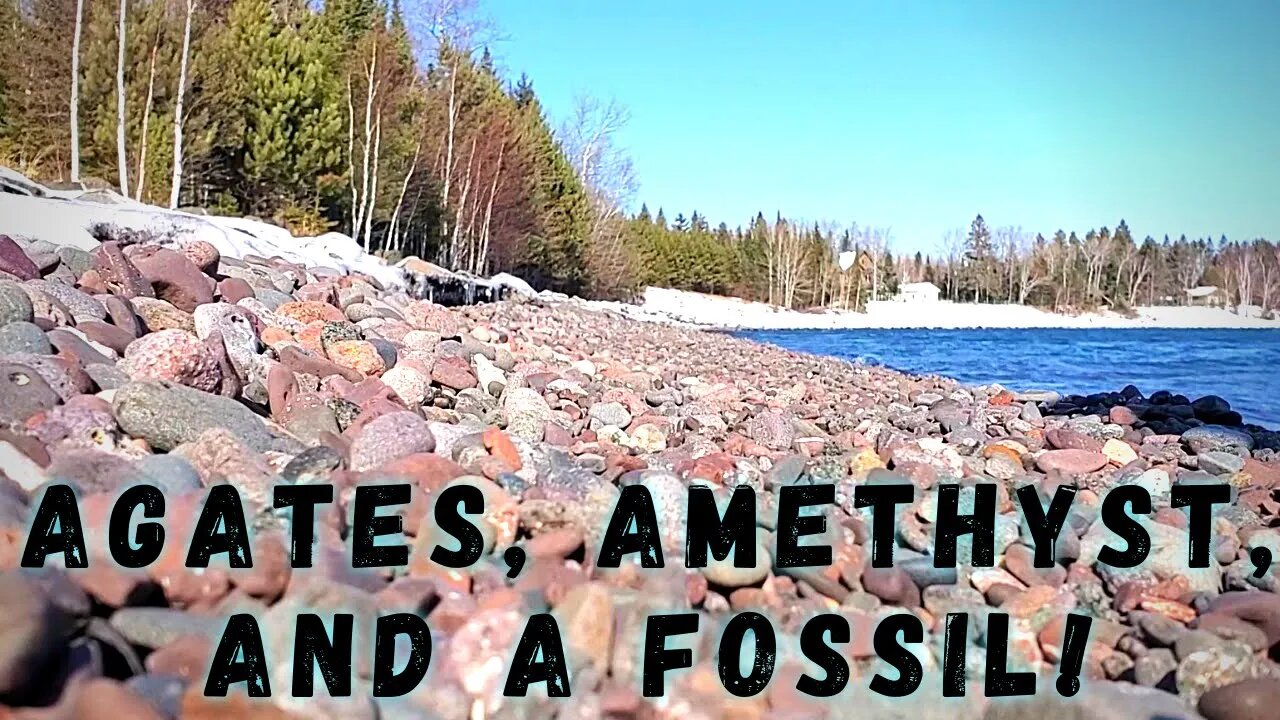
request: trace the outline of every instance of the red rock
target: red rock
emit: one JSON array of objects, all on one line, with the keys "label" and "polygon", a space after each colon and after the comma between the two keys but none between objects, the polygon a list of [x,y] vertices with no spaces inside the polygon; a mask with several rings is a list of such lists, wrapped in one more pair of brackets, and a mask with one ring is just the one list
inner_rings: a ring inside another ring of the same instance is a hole
[{"label": "red rock", "polygon": [[230,304],[234,304],[245,298],[252,298],[256,297],[256,293],[251,285],[246,281],[241,278],[230,277],[222,280],[217,283],[217,289],[219,297],[222,301]]},{"label": "red rock", "polygon": [[110,324],[94,320],[85,320],[77,323],[77,328],[90,340],[113,350],[120,354],[124,353],[130,343],[134,342],[135,336],[126,330]]},{"label": "red rock", "polygon": [[216,272],[220,259],[220,254],[216,247],[208,242],[199,240],[185,241],[180,248],[181,253],[185,256],[203,272],[210,275]]},{"label": "red rock", "polygon": [[[155,297],[154,291],[151,284],[136,265],[128,259],[118,243],[113,241],[102,243],[92,254],[93,268],[110,291],[126,298],[143,297]],[[80,283],[84,284],[83,276]]]},{"label": "red rock", "polygon": [[357,383],[364,379],[363,375],[359,372],[350,368],[339,365],[325,358],[308,355],[297,347],[283,346],[276,349],[279,360],[295,372],[313,375],[322,379],[334,375],[338,375],[349,382]]},{"label": "red rock", "polygon": [[1182,603],[1170,600],[1159,600],[1151,599],[1142,601],[1139,606],[1142,610],[1158,614],[1187,625],[1196,619],[1196,611],[1189,606]]},{"label": "red rock", "polygon": [[284,343],[293,342],[295,339],[292,334],[280,328],[272,326],[268,326],[261,331],[260,338],[264,345],[273,348],[280,344]]},{"label": "red rock", "polygon": [[373,344],[367,341],[359,340],[346,340],[332,343],[327,348],[328,357],[337,365],[353,370],[367,376],[378,376],[385,370],[385,363]]},{"label": "red rock", "polygon": [[294,333],[294,337],[300,345],[313,353],[322,356],[326,354],[322,339],[323,330],[325,325],[324,321],[316,320],[305,324],[304,327]]},{"label": "red rock", "polygon": [[1139,419],[1133,411],[1125,406],[1117,405],[1110,409],[1108,418],[1111,423],[1124,426],[1131,426],[1138,422]]},{"label": "red rock", "polygon": [[1277,708],[1280,704],[1280,679],[1272,678],[1253,678],[1215,688],[1205,693],[1200,699],[1197,706],[1200,713],[1208,720],[1272,720],[1276,715]]},{"label": "red rock", "polygon": [[316,320],[341,323],[346,322],[345,314],[338,308],[325,302],[311,301],[296,301],[282,304],[274,311],[279,315],[305,324]]},{"label": "red rock", "polygon": [[500,429],[496,427],[489,427],[482,435],[482,441],[490,454],[500,459],[514,472],[522,468],[522,461],[516,447],[509,437]]},{"label": "red rock", "polygon": [[217,359],[211,356],[203,342],[195,335],[182,330],[170,329],[149,334],[130,342],[119,367],[136,380],[166,380],[207,392],[215,392],[218,388],[223,377]]},{"label": "red rock", "polygon": [[1246,458],[1242,472],[1250,476],[1249,485],[1254,488],[1273,488],[1280,487],[1280,465],[1273,463],[1265,463],[1253,458]]},{"label": "red rock", "polygon": [[213,645],[209,638],[196,634],[182,636],[155,650],[145,660],[145,668],[153,674],[172,675],[192,681],[202,681],[206,675],[213,653]]},{"label": "red rock", "polygon": [[289,552],[284,539],[277,533],[260,533],[256,536],[253,546],[253,567],[246,569],[231,569],[231,577],[236,586],[252,597],[260,598],[269,603],[283,595],[289,584],[292,573]]},{"label": "red rock", "polygon": [[552,558],[561,559],[573,553],[582,545],[584,538],[581,530],[574,527],[565,527],[541,533],[527,541],[524,545],[524,549],[529,557],[538,558]]},{"label": "red rock", "polygon": [[40,277],[39,269],[14,240],[6,235],[0,235],[0,272],[6,272],[22,280],[32,280]]},{"label": "red rock", "polygon": [[1054,428],[1045,432],[1045,437],[1047,441],[1053,448],[1065,450],[1100,451],[1102,447],[1102,442],[1088,435],[1064,428]]},{"label": "red rock", "polygon": [[191,312],[199,305],[213,302],[212,280],[184,255],[176,251],[152,245],[131,246],[125,251],[126,255],[155,289],[156,297],[169,302],[180,310]]},{"label": "red rock", "polygon": [[989,404],[993,406],[1009,406],[1015,401],[1015,394],[1007,390],[1003,390],[991,397]]},{"label": "red rock", "polygon": [[71,716],[75,720],[163,720],[163,716],[146,700],[116,681],[100,678],[95,678],[86,681],[77,687]]},{"label": "red rock", "polygon": [[1107,457],[1099,452],[1081,449],[1060,449],[1047,451],[1037,458],[1036,465],[1043,472],[1057,472],[1068,475],[1085,474],[1099,470],[1107,465],[1109,461]]},{"label": "red rock", "polygon": [[184,720],[298,720],[297,716],[291,714],[266,700],[248,698],[240,693],[227,698],[205,697],[203,690],[203,683],[193,683],[183,698],[180,717]]},{"label": "red rock", "polygon": [[457,390],[469,389],[477,385],[476,379],[465,361],[457,357],[441,357],[432,365],[431,376],[432,381],[442,386]]}]

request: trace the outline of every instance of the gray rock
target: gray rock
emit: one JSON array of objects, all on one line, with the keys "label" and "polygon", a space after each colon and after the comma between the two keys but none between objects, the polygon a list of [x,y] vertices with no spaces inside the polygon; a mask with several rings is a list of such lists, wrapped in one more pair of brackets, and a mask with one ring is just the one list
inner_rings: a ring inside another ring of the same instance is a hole
[{"label": "gray rock", "polygon": [[185,458],[171,453],[161,455],[149,455],[139,460],[137,464],[138,471],[150,482],[160,488],[167,494],[177,495],[198,490],[203,486],[199,473]]},{"label": "gray rock", "polygon": [[168,452],[183,443],[195,441],[205,431],[215,428],[224,428],[249,447],[260,452],[280,446],[259,417],[246,407],[233,400],[183,386],[160,381],[132,382],[116,391],[112,409],[122,429],[131,436],[144,439],[154,448]]},{"label": "gray rock", "polygon": [[196,634],[215,640],[220,636],[225,628],[225,619],[211,615],[199,614],[179,609],[159,607],[125,607],[114,612],[109,620],[111,626],[132,644],[147,648],[158,648],[175,640],[184,635]]},{"label": "gray rock", "polygon": [[37,412],[50,409],[58,405],[61,398],[36,370],[24,364],[9,362],[0,362],[0,422],[12,424],[24,421]]},{"label": "gray rock", "polygon": [[593,429],[609,425],[625,429],[631,422],[631,414],[621,402],[606,402],[593,405],[587,414],[591,421],[590,425]]},{"label": "gray rock", "polygon": [[415,413],[406,411],[384,414],[365,425],[352,443],[349,455],[352,469],[358,471],[374,469],[390,461],[416,453],[428,453],[435,449],[436,441],[426,420]]},{"label": "gray rock", "polygon": [[1227,452],[1212,450],[1198,454],[1197,458],[1199,469],[1205,472],[1215,475],[1233,475],[1239,472],[1244,468],[1245,460],[1240,456]]},{"label": "gray rock", "polygon": [[509,434],[534,443],[542,440],[545,424],[551,417],[552,412],[545,399],[537,392],[530,388],[510,388],[503,395],[503,412],[506,417],[506,429]]},{"label": "gray rock", "polygon": [[53,348],[48,338],[40,328],[31,322],[17,321],[0,327],[0,354],[21,353],[40,355],[48,355],[53,353]]},{"label": "gray rock", "polygon": [[1217,425],[1205,425],[1200,427],[1192,428],[1182,434],[1182,442],[1188,446],[1194,453],[1199,454],[1211,451],[1222,451],[1234,454],[1245,454],[1253,448],[1254,442],[1251,436],[1241,431]]},{"label": "gray rock", "polygon": [[34,309],[30,297],[20,284],[9,280],[1,280],[0,285],[0,325],[16,322],[31,322],[34,317]]},{"label": "gray rock", "polygon": [[59,302],[68,309],[76,320],[95,320],[104,321],[107,317],[106,309],[100,302],[90,295],[69,285],[59,282],[48,280],[32,280],[27,282],[27,287]]}]

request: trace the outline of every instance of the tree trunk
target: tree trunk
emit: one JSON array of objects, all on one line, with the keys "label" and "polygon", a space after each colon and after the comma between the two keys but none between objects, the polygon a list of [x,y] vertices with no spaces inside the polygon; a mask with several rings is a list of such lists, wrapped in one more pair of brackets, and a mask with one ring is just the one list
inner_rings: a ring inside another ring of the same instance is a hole
[{"label": "tree trunk", "polygon": [[[456,80],[458,65],[455,61],[450,71],[450,81],[446,137],[446,149],[441,198],[441,239],[449,237],[449,229],[447,217],[454,161],[453,157],[457,117],[456,100]],[[453,258],[445,258],[445,264],[451,263]]]},{"label": "tree trunk", "polygon": [[399,236],[401,231],[400,218],[405,196],[418,162],[422,144],[421,138],[418,140],[413,158],[404,178],[392,216],[391,225],[389,231],[389,248],[393,250],[400,250]]},{"label": "tree trunk", "polygon": [[154,96],[155,63],[159,39],[159,33],[157,32],[156,41],[152,48],[149,69],[148,89],[141,128],[140,148],[138,162],[138,177],[135,192],[135,200],[141,202],[145,184],[146,172],[146,161],[148,146],[148,134],[149,122]]},{"label": "tree trunk", "polygon": [[354,129],[355,117],[354,112],[353,89],[349,72],[347,77],[348,133],[348,171],[349,185],[351,192],[351,201],[350,234],[354,240],[357,235],[357,227],[358,219],[356,215],[359,201],[355,161],[355,136]]},{"label": "tree trunk", "polygon": [[[377,59],[377,43],[374,43],[371,53],[371,61],[368,67],[366,100],[362,172],[361,189],[361,195],[355,228],[357,243],[361,239],[360,234],[365,223],[365,215],[368,210],[370,174],[371,146],[373,130],[373,109],[376,92],[375,78]],[[365,251],[368,252],[368,240],[364,240]]]},{"label": "tree trunk", "polygon": [[454,226],[449,248],[449,255],[450,267],[456,269],[458,265],[460,236],[463,212],[465,208],[470,189],[478,136],[474,136],[469,156],[467,172],[464,183],[461,197],[457,208]]},{"label": "tree trunk", "polygon": [[497,166],[491,187],[481,234],[481,243],[477,259],[475,272],[482,275],[487,273],[488,267],[488,253],[490,242],[491,222],[493,206],[502,170],[506,144],[504,141],[500,148],[497,160]]},{"label": "tree trunk", "polygon": [[188,65],[192,20],[197,0],[187,0],[181,60],[174,119],[174,154],[169,205],[170,209],[176,209],[179,203],[182,180],[183,162],[183,111]]},{"label": "tree trunk", "polygon": [[83,16],[84,0],[77,0],[76,7],[71,63],[70,120],[71,148],[71,158],[70,181],[75,182],[80,182],[80,164],[79,121],[79,66]]},{"label": "tree trunk", "polygon": [[127,40],[126,35],[127,0],[120,0],[118,24],[118,50],[116,80],[117,98],[117,144],[119,185],[121,194],[128,198],[129,190],[126,145],[126,130],[125,125],[126,105],[125,82],[124,78]]},{"label": "tree trunk", "polygon": [[381,126],[381,109],[379,109],[376,117],[372,169],[372,175],[368,197],[367,210],[365,215],[364,238],[364,247],[366,253],[370,252],[372,229],[372,224],[377,197],[379,156],[380,152]]}]

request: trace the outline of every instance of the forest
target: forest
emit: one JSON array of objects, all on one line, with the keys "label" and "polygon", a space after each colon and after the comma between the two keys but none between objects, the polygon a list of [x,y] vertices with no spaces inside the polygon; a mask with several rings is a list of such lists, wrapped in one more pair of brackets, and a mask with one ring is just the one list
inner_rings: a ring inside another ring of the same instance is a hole
[{"label": "forest", "polygon": [[302,0],[0,0],[0,163],[42,181],[111,189],[146,203],[201,212],[255,216],[307,236],[339,230],[391,261],[413,255],[475,275],[511,271],[539,287],[592,297],[628,298],[650,285],[735,295],[790,307],[865,307],[866,302],[890,298],[901,282],[933,281],[951,301],[1027,303],[1064,311],[1188,303],[1188,288],[1218,285],[1224,302],[1273,309],[1280,301],[1280,247],[1261,239],[1136,237],[1122,219],[1112,227],[1032,232],[1009,226],[988,226],[982,216],[948,234],[935,254],[896,255],[890,227],[797,219],[775,212],[713,227],[704,215],[633,209],[638,185],[618,138],[629,117],[625,106],[581,95],[567,118],[549,117],[528,75],[500,72],[490,51],[501,35],[476,0],[333,0],[313,5]]}]

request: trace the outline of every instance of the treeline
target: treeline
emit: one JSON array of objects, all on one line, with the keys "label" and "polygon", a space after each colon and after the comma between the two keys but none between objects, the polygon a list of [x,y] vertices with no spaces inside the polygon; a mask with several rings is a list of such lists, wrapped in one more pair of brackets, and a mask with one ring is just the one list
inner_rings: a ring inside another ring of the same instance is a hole
[{"label": "treeline", "polygon": [[[722,222],[713,230],[698,212],[668,220],[661,209],[654,216],[644,207],[626,225],[626,245],[633,249],[639,284],[735,295],[790,307],[841,307],[861,310],[868,301],[890,299],[904,282],[933,282],[943,298],[951,301],[1028,304],[1063,311],[1211,302],[1227,306],[1254,305],[1269,313],[1280,304],[1280,246],[1261,239],[1245,242],[1186,237],[1136,240],[1123,219],[1114,230],[1104,227],[1082,233],[1058,231],[1047,237],[1014,227],[990,228],[979,214],[967,230],[947,234],[944,254],[893,255],[891,231],[881,228],[793,222],[779,216],[770,221],[759,215],[749,224],[732,229]],[[1218,288],[1213,294],[1191,295],[1187,291],[1204,285]]]},{"label": "treeline", "polygon": [[381,0],[327,0],[319,9],[301,0],[0,0],[0,163],[46,181],[100,182],[141,201],[172,207],[196,206],[212,213],[253,215],[279,223],[298,233],[346,232],[369,249],[395,258],[412,254],[475,273],[516,272],[545,287],[574,292],[594,292],[592,264],[604,256],[591,247],[606,198],[581,180],[593,166],[576,167],[545,116],[530,80],[500,78],[484,45],[480,10],[460,0],[385,5]]},{"label": "treeline", "polygon": [[[1227,306],[1253,305],[1268,313],[1280,302],[1280,247],[1262,238],[1245,242],[1185,237],[1156,239],[1149,235],[1138,241],[1123,219],[1114,229],[1103,227],[1081,233],[1058,230],[1048,237],[1012,227],[989,228],[980,214],[971,224],[967,234],[957,231],[948,236],[948,255],[936,261],[918,255],[900,269],[905,278],[935,282],[946,298],[964,301],[1023,303],[1063,310],[1088,309],[1103,307],[1124,310],[1144,305],[1180,305],[1203,302]],[[1188,294],[1197,287],[1205,294]]]}]

